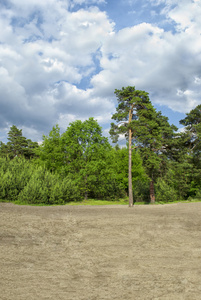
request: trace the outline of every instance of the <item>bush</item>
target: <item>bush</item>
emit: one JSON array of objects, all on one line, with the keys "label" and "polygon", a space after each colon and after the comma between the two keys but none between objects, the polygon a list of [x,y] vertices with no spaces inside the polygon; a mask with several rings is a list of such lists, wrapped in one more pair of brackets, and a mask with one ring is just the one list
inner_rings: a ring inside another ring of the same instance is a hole
[{"label": "bush", "polygon": [[147,180],[138,180],[133,182],[133,196],[134,202],[143,202],[147,203],[150,202],[149,185],[149,181]]},{"label": "bush", "polygon": [[201,190],[198,190],[196,193],[196,194],[195,198],[201,200]]},{"label": "bush", "polygon": [[105,182],[97,182],[97,184],[93,191],[92,196],[93,198],[98,199],[108,199],[106,200],[119,199],[125,197],[126,195],[123,184],[120,184],[115,178],[111,178],[111,179],[104,183]]},{"label": "bush", "polygon": [[191,201],[195,199],[196,200],[201,200],[201,190],[197,190],[196,194],[194,195],[196,196],[191,197],[193,196],[188,197],[188,200]]},{"label": "bush", "polygon": [[53,183],[53,179],[50,173],[47,172],[43,167],[39,167],[39,168],[35,170],[30,179],[28,183],[18,196],[18,200],[21,201],[26,202],[30,204],[49,204],[49,191],[50,187]]},{"label": "bush", "polygon": [[79,188],[75,181],[74,181],[68,176],[60,176],[56,173],[54,174],[47,170],[46,170],[44,166],[38,166],[30,161],[26,160],[23,158],[15,158],[11,160],[7,160],[6,158],[0,158],[0,176],[1,180],[0,189],[0,201],[10,201],[12,202],[17,201],[26,203],[31,204],[64,204],[70,201],[74,201],[81,200],[81,196]]},{"label": "bush", "polygon": [[0,188],[0,199],[2,200],[15,201],[18,197],[19,194],[24,188],[29,181],[30,178],[33,172],[33,167],[30,162],[24,159],[22,159],[16,158],[12,160],[8,160],[1,158],[0,161],[1,165],[0,172],[1,183]]},{"label": "bush", "polygon": [[155,186],[156,201],[167,202],[173,202],[177,200],[178,200],[178,195],[175,189],[169,185],[168,184],[164,179],[159,178]]},{"label": "bush", "polygon": [[24,202],[31,204],[43,204],[47,205],[58,204],[64,204],[67,202],[75,200],[80,200],[81,198],[78,188],[75,185],[68,177],[61,179],[58,174],[53,174],[51,173],[43,167],[39,167],[33,174],[28,183],[18,196],[18,200]]},{"label": "bush", "polygon": [[50,199],[50,203],[55,204],[64,204],[71,201],[78,201],[82,199],[82,198],[78,185],[76,185],[75,181],[68,177],[66,177],[62,180],[58,180],[56,184],[52,186],[51,191]]}]

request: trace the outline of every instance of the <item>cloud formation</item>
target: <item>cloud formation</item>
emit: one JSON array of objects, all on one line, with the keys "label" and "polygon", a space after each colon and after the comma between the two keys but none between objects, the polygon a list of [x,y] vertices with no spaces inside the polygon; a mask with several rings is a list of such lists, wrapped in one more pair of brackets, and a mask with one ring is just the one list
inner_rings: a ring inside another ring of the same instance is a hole
[{"label": "cloud formation", "polygon": [[[0,5],[0,101],[0,124],[1,132],[7,131],[9,127],[14,124],[23,129],[23,133],[34,140],[40,140],[43,133],[47,134],[53,125],[57,123],[64,129],[71,122],[77,119],[85,119],[91,116],[95,117],[102,126],[109,127],[111,114],[115,111],[116,102],[113,91],[124,86],[133,85],[150,93],[150,97],[153,104],[166,105],[175,111],[182,112],[187,112],[200,103],[201,79],[201,5],[200,1],[174,0],[149,0],[150,9],[158,16],[163,16],[165,22],[171,24],[172,30],[167,30],[158,23],[145,22],[129,26],[116,31],[114,22],[110,19],[109,14],[101,9],[107,9],[107,3],[103,0],[91,0],[86,1],[78,0],[30,0],[25,2],[21,0],[4,0]],[[135,1],[136,9],[139,2]]]}]

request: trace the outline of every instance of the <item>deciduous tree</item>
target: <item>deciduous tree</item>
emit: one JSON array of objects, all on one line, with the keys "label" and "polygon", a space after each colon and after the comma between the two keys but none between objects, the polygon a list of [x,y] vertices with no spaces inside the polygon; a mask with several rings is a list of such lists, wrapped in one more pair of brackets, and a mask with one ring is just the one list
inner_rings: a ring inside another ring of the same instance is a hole
[{"label": "deciduous tree", "polygon": [[62,136],[62,143],[65,154],[65,163],[67,172],[73,174],[83,192],[86,200],[89,192],[95,188],[102,170],[105,168],[105,157],[107,150],[112,149],[107,139],[102,136],[102,130],[97,121],[92,118],[90,118],[83,122],[78,120],[70,124],[66,131]]},{"label": "deciduous tree", "polygon": [[36,153],[39,157],[40,161],[46,166],[46,168],[53,172],[54,171],[61,169],[64,164],[64,149],[62,148],[62,144],[60,132],[60,129],[58,125],[55,126],[54,125],[48,136],[43,135],[43,141]]}]

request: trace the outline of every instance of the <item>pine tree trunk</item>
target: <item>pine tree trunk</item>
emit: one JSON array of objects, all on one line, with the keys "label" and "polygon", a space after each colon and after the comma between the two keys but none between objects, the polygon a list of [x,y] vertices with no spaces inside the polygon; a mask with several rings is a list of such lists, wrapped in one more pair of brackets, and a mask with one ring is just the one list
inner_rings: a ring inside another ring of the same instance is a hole
[{"label": "pine tree trunk", "polygon": [[133,198],[132,183],[132,156],[131,141],[131,129],[129,129],[129,170],[128,174],[129,188],[129,207],[132,207],[133,205]]},{"label": "pine tree trunk", "polygon": [[154,186],[154,182],[153,179],[150,183],[150,203],[155,203],[155,197]]},{"label": "pine tree trunk", "polygon": [[85,196],[84,199],[87,200],[88,198],[88,192],[87,181],[87,177],[88,177],[86,174],[85,179],[85,194],[84,192]]},{"label": "pine tree trunk", "polygon": [[[128,175],[129,191],[129,207],[133,207],[133,198],[132,181],[132,132],[130,127],[129,129],[129,166]],[[133,109],[133,105],[132,105],[130,110],[129,111],[129,124],[131,123],[132,119]]]}]

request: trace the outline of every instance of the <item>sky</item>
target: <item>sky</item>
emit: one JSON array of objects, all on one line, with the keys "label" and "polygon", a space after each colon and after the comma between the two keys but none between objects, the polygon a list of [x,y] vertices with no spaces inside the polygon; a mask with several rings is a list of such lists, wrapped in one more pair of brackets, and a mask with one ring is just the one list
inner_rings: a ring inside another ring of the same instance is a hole
[{"label": "sky", "polygon": [[63,133],[69,124],[78,119],[83,121],[93,116],[103,128],[103,134],[107,137],[110,126],[112,114],[116,111],[117,101],[113,90],[128,86],[148,92],[152,103],[157,110],[161,110],[163,115],[168,117],[170,123],[180,127],[179,120],[183,119],[187,113],[201,103],[201,0],[26,0],[0,0],[0,140],[5,142],[10,126],[15,125],[22,130],[24,136],[35,141],[41,141],[43,134],[48,135],[53,126],[58,124]]}]

